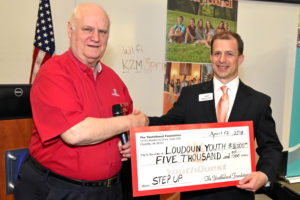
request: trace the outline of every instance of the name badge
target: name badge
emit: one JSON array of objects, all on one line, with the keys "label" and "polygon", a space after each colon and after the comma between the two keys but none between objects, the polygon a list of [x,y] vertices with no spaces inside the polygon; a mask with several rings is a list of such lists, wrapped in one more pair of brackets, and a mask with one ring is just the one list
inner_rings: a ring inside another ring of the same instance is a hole
[{"label": "name badge", "polygon": [[213,93],[206,93],[204,94],[199,94],[199,102],[204,101],[214,100],[213,99]]}]

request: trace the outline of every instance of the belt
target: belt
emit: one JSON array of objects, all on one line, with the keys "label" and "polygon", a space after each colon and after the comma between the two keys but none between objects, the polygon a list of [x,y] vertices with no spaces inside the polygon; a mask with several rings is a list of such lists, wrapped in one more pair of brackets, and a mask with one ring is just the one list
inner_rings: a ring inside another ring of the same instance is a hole
[{"label": "belt", "polygon": [[28,156],[26,160],[27,161],[37,170],[42,173],[46,174],[51,177],[70,183],[83,186],[94,187],[106,187],[108,188],[115,184],[120,183],[120,173],[110,178],[104,180],[94,181],[87,181],[74,179],[63,176],[53,172],[45,167],[43,166],[35,160],[32,156],[28,154]]}]

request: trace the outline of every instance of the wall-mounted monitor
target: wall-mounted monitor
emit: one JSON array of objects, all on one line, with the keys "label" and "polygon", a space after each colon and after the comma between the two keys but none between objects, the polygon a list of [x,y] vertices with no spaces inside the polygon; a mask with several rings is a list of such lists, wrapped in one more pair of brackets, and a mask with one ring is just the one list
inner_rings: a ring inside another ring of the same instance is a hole
[{"label": "wall-mounted monitor", "polygon": [[30,100],[30,93],[31,85],[29,84],[0,84],[0,120],[12,119],[17,118],[31,118],[32,116]]}]

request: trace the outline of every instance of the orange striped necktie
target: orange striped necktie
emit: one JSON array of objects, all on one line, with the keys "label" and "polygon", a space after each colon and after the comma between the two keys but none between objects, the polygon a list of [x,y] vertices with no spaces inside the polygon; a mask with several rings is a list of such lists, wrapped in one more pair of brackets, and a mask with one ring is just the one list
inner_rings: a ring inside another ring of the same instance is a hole
[{"label": "orange striped necktie", "polygon": [[217,118],[218,122],[226,122],[227,115],[229,107],[229,97],[227,91],[228,91],[228,87],[224,86],[222,86],[221,89],[223,93],[223,94],[219,101],[217,105],[216,114],[217,112]]}]

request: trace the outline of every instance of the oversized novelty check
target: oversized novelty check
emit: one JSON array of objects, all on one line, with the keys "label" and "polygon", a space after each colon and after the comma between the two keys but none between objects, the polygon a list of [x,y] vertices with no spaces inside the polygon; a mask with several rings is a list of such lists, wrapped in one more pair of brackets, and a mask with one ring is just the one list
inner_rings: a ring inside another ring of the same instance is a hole
[{"label": "oversized novelty check", "polygon": [[132,128],[130,132],[131,138],[132,164],[133,188],[133,196],[139,196],[205,189],[238,185],[239,180],[240,180],[255,170],[254,138],[252,121],[240,122],[218,123],[164,126],[142,127]]}]

